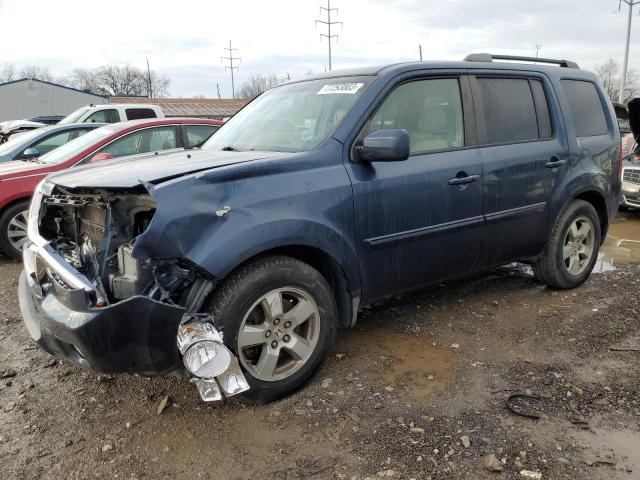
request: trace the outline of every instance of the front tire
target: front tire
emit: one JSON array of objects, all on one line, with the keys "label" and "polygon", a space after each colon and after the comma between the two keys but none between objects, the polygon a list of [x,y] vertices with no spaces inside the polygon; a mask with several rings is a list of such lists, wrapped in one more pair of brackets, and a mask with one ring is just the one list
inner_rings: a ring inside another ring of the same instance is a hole
[{"label": "front tire", "polygon": [[23,201],[15,204],[6,209],[0,217],[0,249],[11,258],[16,260],[20,260],[22,256],[22,249],[27,240],[27,225],[28,219],[29,201]]},{"label": "front tire", "polygon": [[323,276],[311,266],[294,258],[283,256],[271,256],[256,261],[240,268],[218,286],[206,309],[213,315],[216,327],[221,331],[225,343],[237,356],[250,386],[249,390],[238,395],[238,399],[246,403],[259,404],[267,403],[283,397],[302,387],[319,367],[335,337],[337,316],[335,302],[331,289]]},{"label": "front tire", "polygon": [[534,272],[537,279],[550,287],[560,289],[569,289],[574,288],[584,283],[591,273],[595,265],[601,243],[601,234],[600,219],[594,207],[588,202],[581,200],[573,200],[559,216],[554,225],[543,256],[533,265]]}]

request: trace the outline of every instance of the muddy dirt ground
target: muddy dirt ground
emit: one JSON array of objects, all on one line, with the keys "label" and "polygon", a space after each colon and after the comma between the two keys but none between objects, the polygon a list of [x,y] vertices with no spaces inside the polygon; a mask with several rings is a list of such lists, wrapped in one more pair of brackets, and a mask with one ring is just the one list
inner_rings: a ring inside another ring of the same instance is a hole
[{"label": "muddy dirt ground", "polygon": [[[21,322],[16,292],[20,264],[0,258],[0,478],[82,479],[86,478],[333,479],[397,478],[432,479],[536,478],[625,479],[640,477],[640,212],[627,212],[613,225],[597,271],[585,285],[573,291],[559,292],[540,287],[523,266],[512,266],[433,287],[365,309],[355,330],[342,333],[329,359],[308,386],[288,399],[266,406],[250,407],[231,401],[205,406],[192,386],[173,378],[105,377],[55,359],[35,348]],[[513,410],[541,416],[537,420],[514,414],[506,406],[509,395],[522,393],[541,397],[537,399],[513,399]],[[485,456],[495,454],[494,473],[484,468]],[[160,415],[157,408],[166,396],[169,404]]]}]

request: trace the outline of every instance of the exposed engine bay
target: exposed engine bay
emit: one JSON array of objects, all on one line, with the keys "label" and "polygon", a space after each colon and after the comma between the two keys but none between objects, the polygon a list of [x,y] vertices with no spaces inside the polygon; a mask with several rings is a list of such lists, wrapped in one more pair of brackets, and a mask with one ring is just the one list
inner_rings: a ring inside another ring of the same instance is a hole
[{"label": "exposed engine bay", "polygon": [[[142,185],[132,190],[105,191],[100,189],[67,191],[64,187],[54,186],[50,194],[43,196],[38,214],[38,234],[74,269],[93,285],[92,292],[82,292],[88,308],[94,310],[105,309],[136,297],[144,297],[156,303],[166,304],[185,309],[175,333],[175,341],[185,369],[197,387],[203,400],[208,401],[218,400],[247,390],[249,386],[239,366],[236,356],[225,346],[220,333],[216,330],[211,315],[199,313],[207,297],[214,289],[216,280],[204,270],[185,259],[134,258],[135,241],[146,232],[156,211],[157,204],[150,192]],[[51,268],[45,268],[49,275],[40,275],[44,282],[57,283],[56,288],[72,290]],[[136,318],[129,318],[130,323],[136,322]]]}]

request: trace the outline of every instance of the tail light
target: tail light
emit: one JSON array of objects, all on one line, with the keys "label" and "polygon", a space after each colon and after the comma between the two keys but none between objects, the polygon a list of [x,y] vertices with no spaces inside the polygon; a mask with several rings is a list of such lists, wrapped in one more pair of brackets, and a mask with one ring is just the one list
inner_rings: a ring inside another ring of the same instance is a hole
[{"label": "tail light", "polygon": [[623,153],[623,149],[622,142],[620,143],[619,156],[619,178],[622,182],[622,175]]}]

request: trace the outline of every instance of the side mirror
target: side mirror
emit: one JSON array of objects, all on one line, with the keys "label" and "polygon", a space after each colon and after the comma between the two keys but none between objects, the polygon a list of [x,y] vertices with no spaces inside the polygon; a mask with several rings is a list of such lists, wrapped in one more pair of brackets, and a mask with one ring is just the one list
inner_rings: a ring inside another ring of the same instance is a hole
[{"label": "side mirror", "polygon": [[21,157],[22,158],[27,159],[36,158],[40,156],[40,151],[36,148],[31,147],[33,148],[28,148],[22,152]]},{"label": "side mirror", "polygon": [[388,129],[373,131],[364,138],[362,144],[356,146],[356,152],[360,161],[369,162],[376,162],[380,161],[389,162],[406,160],[409,156],[410,152],[410,141],[408,132],[404,129]]},{"label": "side mirror", "polygon": [[89,163],[94,163],[106,160],[112,159],[115,157],[110,153],[106,152],[102,152],[94,155],[89,161]]}]

